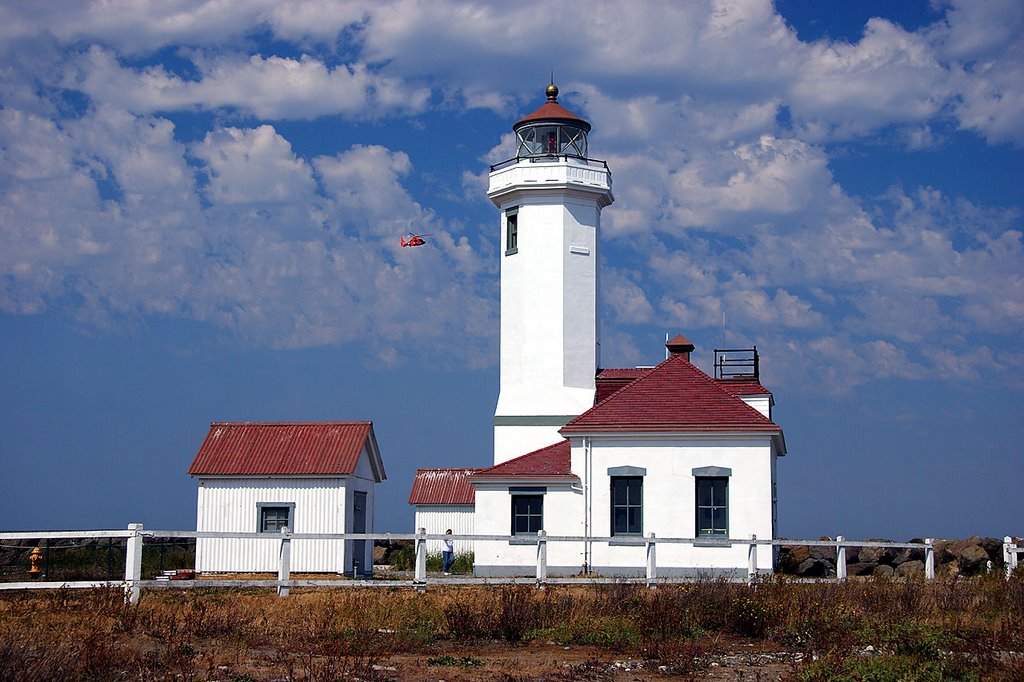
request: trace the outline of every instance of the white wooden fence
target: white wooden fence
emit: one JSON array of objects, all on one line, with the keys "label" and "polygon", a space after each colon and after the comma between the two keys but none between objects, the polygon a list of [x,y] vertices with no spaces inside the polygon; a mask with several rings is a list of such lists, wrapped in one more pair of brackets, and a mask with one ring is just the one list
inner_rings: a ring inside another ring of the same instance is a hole
[{"label": "white wooden fence", "polygon": [[[415,534],[383,533],[351,533],[339,534],[293,533],[285,527],[279,535],[266,533],[174,531],[144,530],[143,524],[133,523],[124,530],[18,532],[0,532],[0,540],[97,538],[127,538],[124,581],[36,581],[0,583],[0,590],[87,588],[122,585],[128,602],[137,603],[142,588],[239,587],[275,587],[279,596],[287,596],[291,587],[383,587],[410,586],[422,591],[427,585],[426,558],[428,540],[507,541],[514,536],[469,534],[453,535],[429,534],[422,528]],[[836,580],[845,581],[847,577],[846,548],[851,547],[907,548],[924,550],[925,578],[931,580],[935,578],[934,541],[930,538],[921,543],[850,541],[839,535],[835,540],[803,540],[743,538],[656,538],[654,533],[634,538],[614,537],[616,544],[632,544],[646,547],[646,575],[641,578],[574,577],[550,578],[547,574],[547,544],[553,542],[610,542],[612,537],[549,536],[542,529],[532,541],[536,543],[536,576],[500,578],[445,577],[441,582],[447,585],[470,584],[533,584],[542,589],[549,584],[641,583],[653,588],[660,584],[686,581],[681,578],[659,578],[657,573],[656,548],[659,544],[748,545],[747,581],[756,580],[758,546],[803,546],[836,548]],[[242,538],[279,542],[279,565],[277,580],[247,580],[215,579],[162,581],[141,579],[143,539],[148,538]],[[415,568],[412,580],[291,580],[291,544],[292,540],[415,540]],[[1016,545],[1012,537],[1006,536],[1002,545],[1007,580],[1016,567],[1024,548]],[[519,543],[527,539],[519,535],[514,537]]]}]

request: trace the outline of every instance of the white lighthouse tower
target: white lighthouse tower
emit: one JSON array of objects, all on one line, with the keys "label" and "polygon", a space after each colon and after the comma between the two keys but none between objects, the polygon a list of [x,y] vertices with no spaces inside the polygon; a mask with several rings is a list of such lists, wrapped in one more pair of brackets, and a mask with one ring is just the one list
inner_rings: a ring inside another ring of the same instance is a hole
[{"label": "white lighthouse tower", "polygon": [[598,297],[599,287],[599,238],[601,209],[612,203],[611,178],[606,163],[588,158],[587,138],[591,125],[557,103],[558,88],[552,83],[547,89],[547,103],[512,126],[517,138],[517,156],[490,168],[488,196],[500,210],[501,236],[500,389],[494,420],[494,464],[560,441],[559,428],[594,405],[595,376],[600,360]]}]

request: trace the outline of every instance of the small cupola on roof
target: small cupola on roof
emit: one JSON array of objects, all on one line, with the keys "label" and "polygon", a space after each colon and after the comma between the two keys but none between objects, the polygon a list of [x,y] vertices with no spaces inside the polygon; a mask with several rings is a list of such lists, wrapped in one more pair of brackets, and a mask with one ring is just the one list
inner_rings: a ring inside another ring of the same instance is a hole
[{"label": "small cupola on roof", "polygon": [[683,356],[685,360],[690,360],[690,354],[696,347],[682,335],[678,335],[666,342],[666,347],[669,354],[673,356],[678,355]]},{"label": "small cupola on roof", "polygon": [[562,106],[557,102],[558,88],[552,83],[546,88],[547,102],[535,111],[523,118],[513,125],[513,130],[517,136],[517,157],[565,156],[587,158],[588,150],[587,135],[591,128],[590,124]]}]

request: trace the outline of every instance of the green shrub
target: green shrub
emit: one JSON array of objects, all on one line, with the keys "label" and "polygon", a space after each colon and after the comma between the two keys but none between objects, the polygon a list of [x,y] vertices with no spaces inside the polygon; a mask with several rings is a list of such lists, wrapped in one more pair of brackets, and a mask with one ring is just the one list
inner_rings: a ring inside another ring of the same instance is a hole
[{"label": "green shrub", "polygon": [[823,658],[806,666],[798,671],[796,677],[802,682],[940,682],[947,680],[976,680],[981,678],[976,671],[965,669],[953,661],[923,661],[913,656],[903,655],[883,655],[881,656],[850,656],[839,659],[831,658]]},{"label": "green shrub", "polygon": [[[392,555],[392,569],[400,571],[415,571],[415,549],[412,545],[403,547]],[[473,552],[456,554],[452,569],[452,573],[472,575],[475,558]],[[443,567],[443,557],[441,553],[428,553],[426,560],[426,570],[432,572],[440,572]]]}]

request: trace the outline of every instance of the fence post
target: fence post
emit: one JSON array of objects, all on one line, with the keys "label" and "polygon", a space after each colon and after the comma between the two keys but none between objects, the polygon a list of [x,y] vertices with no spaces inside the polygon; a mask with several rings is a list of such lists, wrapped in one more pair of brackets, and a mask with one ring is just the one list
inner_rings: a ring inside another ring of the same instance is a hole
[{"label": "fence post", "polygon": [[757,546],[756,542],[757,538],[756,534],[752,534],[750,538],[751,541],[749,545],[748,554],[748,584],[752,584],[755,582],[757,574]]},{"label": "fence post", "polygon": [[845,582],[847,578],[846,546],[842,544],[845,540],[844,536],[840,535],[836,537],[837,547],[837,553],[836,564],[837,580],[840,582]]},{"label": "fence post", "polygon": [[[291,549],[290,545],[291,537],[291,533],[288,527],[281,528],[281,537],[278,576],[278,581],[286,581],[290,580],[290,557]],[[280,597],[286,597],[289,593],[289,587],[286,585],[278,585],[277,594]]]},{"label": "fence post", "polygon": [[925,574],[926,580],[933,580],[935,577],[935,566],[933,540],[932,538],[925,538]]},{"label": "fence post", "polygon": [[1012,536],[1005,536],[1003,545],[1004,567],[1006,579],[1009,580],[1017,565],[1018,561],[1018,554],[1014,551],[1017,547]]},{"label": "fence post", "polygon": [[126,597],[129,603],[137,603],[140,595],[140,589],[137,582],[141,579],[142,553],[143,539],[140,532],[143,528],[143,523],[129,523],[128,528],[129,534],[126,545],[125,576]]},{"label": "fence post", "polygon": [[647,564],[646,573],[647,587],[651,589],[655,589],[657,576],[656,553],[655,533],[650,532],[647,537],[646,542]]},{"label": "fence post", "polygon": [[417,529],[417,534],[422,537],[417,537],[415,541],[415,560],[414,583],[426,583],[426,529],[421,527]]},{"label": "fence post", "polygon": [[542,529],[537,532],[538,539],[537,548],[537,558],[536,575],[537,585],[539,589],[544,589],[547,578],[547,551],[546,532]]}]

